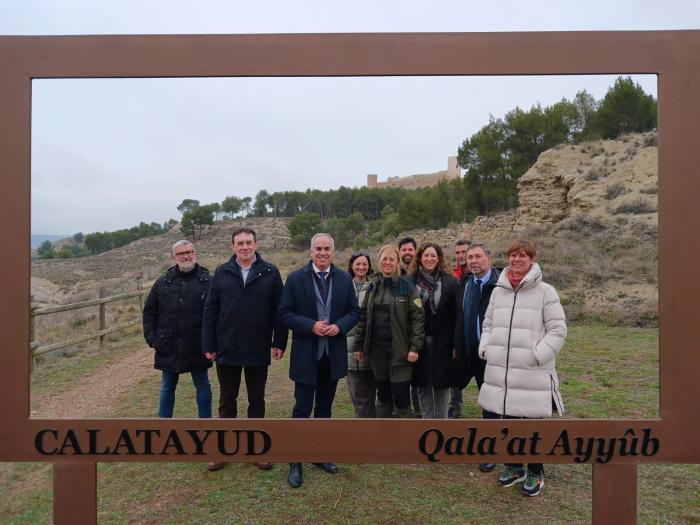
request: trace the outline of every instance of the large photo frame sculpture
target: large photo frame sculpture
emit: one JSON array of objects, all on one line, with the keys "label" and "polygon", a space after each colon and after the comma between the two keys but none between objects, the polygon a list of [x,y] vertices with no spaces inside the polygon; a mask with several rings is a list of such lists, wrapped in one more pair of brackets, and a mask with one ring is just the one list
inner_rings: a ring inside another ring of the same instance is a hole
[{"label": "large photo frame sculpture", "polygon": [[[6,274],[14,276],[0,303],[0,367],[6,374],[0,385],[0,407],[3,427],[0,437],[0,461],[51,461],[54,465],[54,523],[96,523],[96,463],[106,461],[325,461],[329,458],[341,463],[478,463],[488,451],[489,461],[503,462],[511,458],[556,463],[588,462],[593,464],[593,522],[633,522],[636,515],[636,469],[639,462],[700,463],[700,421],[696,416],[700,400],[700,362],[696,348],[700,333],[694,299],[700,295],[700,284],[687,277],[689,267],[700,255],[697,228],[700,222],[698,162],[695,141],[700,112],[700,31],[661,31],[657,32],[615,32],[231,35],[0,37],[0,152],[3,190],[0,194],[0,223],[6,224]],[[658,79],[659,129],[659,239],[660,419],[646,420],[428,421],[416,420],[283,420],[31,419],[29,339],[30,313],[31,88],[33,79],[72,78],[490,75],[536,75],[596,74],[656,74]],[[391,441],[391,450],[361,444]],[[577,445],[592,446],[590,455],[577,453]],[[468,447],[470,435],[477,445]]]}]

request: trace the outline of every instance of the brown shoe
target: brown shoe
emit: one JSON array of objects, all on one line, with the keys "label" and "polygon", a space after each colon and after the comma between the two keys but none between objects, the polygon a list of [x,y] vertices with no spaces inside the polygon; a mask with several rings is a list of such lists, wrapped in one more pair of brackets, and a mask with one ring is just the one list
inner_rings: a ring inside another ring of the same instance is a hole
[{"label": "brown shoe", "polygon": [[266,470],[270,470],[273,468],[273,464],[269,462],[256,462],[255,465],[258,469],[268,471]]},{"label": "brown shoe", "polygon": [[207,466],[207,470],[213,472],[213,471],[217,471],[222,469],[228,464],[225,462],[209,462]]}]

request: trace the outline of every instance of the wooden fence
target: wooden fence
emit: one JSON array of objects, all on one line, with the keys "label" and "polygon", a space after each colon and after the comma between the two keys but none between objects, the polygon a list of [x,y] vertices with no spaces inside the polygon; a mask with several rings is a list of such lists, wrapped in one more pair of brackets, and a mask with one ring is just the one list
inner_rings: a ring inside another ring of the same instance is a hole
[{"label": "wooden fence", "polygon": [[[102,347],[106,335],[129,327],[141,324],[141,316],[132,320],[106,327],[106,304],[113,302],[137,298],[140,312],[143,308],[143,296],[148,293],[152,283],[145,285],[136,280],[136,291],[107,296],[104,286],[99,288],[99,298],[64,305],[48,306],[43,306],[32,301],[30,317],[30,350],[31,364],[33,368],[36,357],[48,353],[93,339],[99,338]],[[53,314],[88,307],[98,307],[98,324],[97,331],[67,340],[45,345],[41,345],[36,339],[35,319],[40,316]]]}]

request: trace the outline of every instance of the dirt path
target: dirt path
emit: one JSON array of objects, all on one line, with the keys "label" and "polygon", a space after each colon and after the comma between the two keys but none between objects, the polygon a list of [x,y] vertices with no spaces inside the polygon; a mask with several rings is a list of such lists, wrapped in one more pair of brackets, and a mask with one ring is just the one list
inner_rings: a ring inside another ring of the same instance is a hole
[{"label": "dirt path", "polygon": [[119,417],[113,413],[118,399],[136,385],[141,380],[151,375],[157,376],[159,372],[153,369],[153,355],[145,348],[138,347],[110,365],[99,369],[89,375],[76,380],[75,384],[69,389],[64,392],[49,396],[38,396],[32,399],[32,405],[31,416],[39,418],[79,418],[102,417]]}]

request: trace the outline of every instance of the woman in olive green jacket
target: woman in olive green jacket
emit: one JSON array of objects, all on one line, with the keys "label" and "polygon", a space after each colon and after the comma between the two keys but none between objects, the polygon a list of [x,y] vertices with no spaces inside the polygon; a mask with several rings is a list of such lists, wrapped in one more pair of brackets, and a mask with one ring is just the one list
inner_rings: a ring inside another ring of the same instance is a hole
[{"label": "woman in olive green jacket", "polygon": [[361,308],[361,314],[353,349],[356,358],[369,357],[376,383],[378,400],[376,411],[377,417],[391,417],[392,406],[396,406],[398,417],[410,417],[410,382],[412,374],[412,364],[416,362],[424,341],[424,311],[414,285],[399,276],[399,252],[394,245],[385,245],[378,252],[380,274],[372,277],[365,301]]}]

